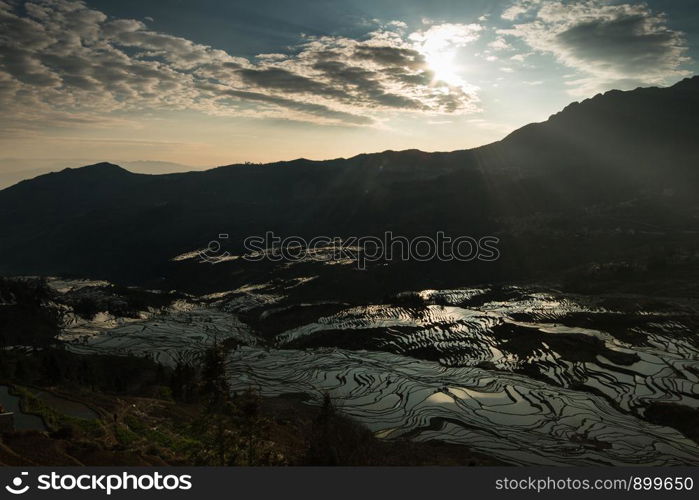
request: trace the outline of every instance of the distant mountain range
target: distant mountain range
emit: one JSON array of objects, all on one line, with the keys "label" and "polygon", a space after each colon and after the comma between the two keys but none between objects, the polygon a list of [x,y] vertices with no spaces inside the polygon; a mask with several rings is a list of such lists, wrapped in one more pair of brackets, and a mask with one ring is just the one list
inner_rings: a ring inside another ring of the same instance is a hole
[{"label": "distant mountain range", "polygon": [[[666,88],[642,88],[627,92],[612,91],[569,106],[542,123],[527,125],[498,142],[478,148],[447,153],[427,153],[416,150],[392,151],[327,161],[298,160],[261,165],[231,165],[206,171],[160,175],[139,175],[107,162],[43,175],[0,191],[0,272],[7,274],[69,274],[143,283],[175,274],[171,257],[201,247],[221,233],[230,234],[231,250],[239,250],[243,237],[273,231],[280,235],[318,236],[355,236],[380,234],[389,230],[405,236],[434,235],[438,230],[455,235],[498,235],[503,242],[501,262],[456,273],[461,280],[514,279],[543,279],[596,263],[651,259],[667,245],[689,254],[699,249],[696,233],[699,205],[699,76]],[[441,273],[417,273],[427,281]]]},{"label": "distant mountain range", "polygon": [[[58,171],[77,164],[80,160],[22,160],[10,158],[1,158],[0,163],[0,190],[19,182],[52,172]],[[123,162],[122,166],[134,173],[151,174],[159,174],[203,170],[199,168],[172,162],[139,160],[135,161]]]}]

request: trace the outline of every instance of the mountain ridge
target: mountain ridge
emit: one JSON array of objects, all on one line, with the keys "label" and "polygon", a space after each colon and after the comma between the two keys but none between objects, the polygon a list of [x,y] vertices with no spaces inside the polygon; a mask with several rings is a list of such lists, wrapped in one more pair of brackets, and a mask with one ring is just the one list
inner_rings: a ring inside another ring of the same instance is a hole
[{"label": "mountain ridge", "polygon": [[[579,235],[601,234],[611,239],[617,230],[636,232],[642,227],[661,227],[679,231],[694,228],[699,187],[699,148],[695,140],[699,125],[699,78],[671,87],[607,93],[566,108],[543,122],[528,125],[494,143],[467,150],[427,153],[419,150],[387,151],[325,161],[303,159],[259,165],[228,165],[204,171],[158,175],[135,174],[108,162],[34,178],[0,192],[0,272],[15,274],[72,274],[140,282],[173,273],[171,257],[202,247],[218,234],[230,234],[231,252],[241,252],[243,238],[271,231],[282,236],[378,236],[388,231],[410,237],[444,232],[455,235],[498,234],[509,246],[502,249],[506,258],[483,271],[491,276],[529,269],[537,277],[554,263],[564,269],[614,253],[623,258],[625,246],[640,244],[631,235],[620,243],[580,246]],[[535,256],[523,239],[543,236],[562,248],[563,255]]]},{"label": "mountain ridge", "polygon": [[435,155],[456,155],[489,148],[534,127],[546,124],[560,119],[581,106],[596,104],[601,100],[641,92],[653,92],[665,89],[675,89],[691,91],[699,91],[699,74],[684,79],[668,87],[639,87],[629,91],[613,90],[598,94],[592,97],[570,103],[561,110],[549,116],[545,121],[528,123],[497,141],[472,148],[447,151],[435,151],[429,152],[414,148],[402,150],[387,150],[370,153],[362,153],[349,157],[340,157],[322,160],[313,160],[302,157],[294,159],[263,163],[236,163],[217,166],[208,169],[185,172],[159,173],[149,174],[133,172],[116,164],[105,161],[90,165],[67,168],[60,171],[47,173],[21,182],[29,181],[57,173],[69,173],[86,169],[92,171],[97,170],[106,171],[117,168],[124,172],[134,175],[177,175],[198,174],[220,169],[247,167],[289,167],[297,165],[335,165],[342,162],[356,163],[363,160],[369,161],[375,157],[418,155],[422,156]]}]

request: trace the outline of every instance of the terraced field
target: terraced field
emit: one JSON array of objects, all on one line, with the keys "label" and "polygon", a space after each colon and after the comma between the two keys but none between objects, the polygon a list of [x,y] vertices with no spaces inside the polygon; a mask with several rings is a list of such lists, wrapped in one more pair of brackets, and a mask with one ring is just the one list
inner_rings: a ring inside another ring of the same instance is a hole
[{"label": "terraced field", "polygon": [[699,415],[699,347],[696,333],[699,323],[696,307],[691,301],[649,299],[633,296],[584,297],[533,288],[511,287],[435,290],[401,294],[390,303],[367,305],[291,303],[273,287],[260,286],[204,297],[190,297],[157,311],[144,311],[140,318],[126,320],[97,318],[91,323],[75,320],[63,334],[72,351],[148,356],[166,364],[195,359],[212,342],[229,342],[228,375],[234,392],[255,386],[263,396],[303,393],[314,403],[328,393],[340,411],[360,421],[382,438],[406,437],[418,441],[437,440],[462,444],[512,464],[635,464],[656,465],[699,464],[699,445],[687,436],[687,422],[677,422],[677,411],[686,421]]}]

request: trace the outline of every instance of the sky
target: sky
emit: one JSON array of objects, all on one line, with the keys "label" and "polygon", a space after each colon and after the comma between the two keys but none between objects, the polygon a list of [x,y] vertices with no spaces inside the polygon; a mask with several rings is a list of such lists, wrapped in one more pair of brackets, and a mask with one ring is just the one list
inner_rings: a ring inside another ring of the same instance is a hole
[{"label": "sky", "polygon": [[288,0],[154,0],[33,0],[0,0],[0,174],[103,161],[148,165],[156,161],[206,168],[224,164],[287,160],[297,158],[328,159],[390,149],[459,150],[493,142],[525,124],[544,120],[570,103],[609,90],[668,85],[699,72],[699,6],[695,0],[651,0],[644,2],[601,0]]}]

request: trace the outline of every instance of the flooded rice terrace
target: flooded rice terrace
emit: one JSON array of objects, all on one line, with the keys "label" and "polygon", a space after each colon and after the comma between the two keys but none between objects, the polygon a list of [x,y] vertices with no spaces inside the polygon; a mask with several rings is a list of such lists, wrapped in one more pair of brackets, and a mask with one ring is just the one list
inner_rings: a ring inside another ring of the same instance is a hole
[{"label": "flooded rice terrace", "polygon": [[253,387],[263,396],[302,395],[313,405],[329,394],[338,410],[367,425],[378,437],[389,439],[437,440],[463,444],[508,463],[526,465],[633,465],[699,465],[699,445],[681,433],[699,416],[699,318],[694,302],[629,296],[587,297],[516,287],[426,291],[398,295],[390,304],[349,305],[334,303],[283,304],[283,297],[262,286],[176,302],[166,309],[125,320],[102,315],[89,322],[74,318],[63,334],[73,351],[147,355],[168,365],[179,359],[195,359],[198,352],[215,341],[234,340],[228,359],[229,381],[234,392]]}]

